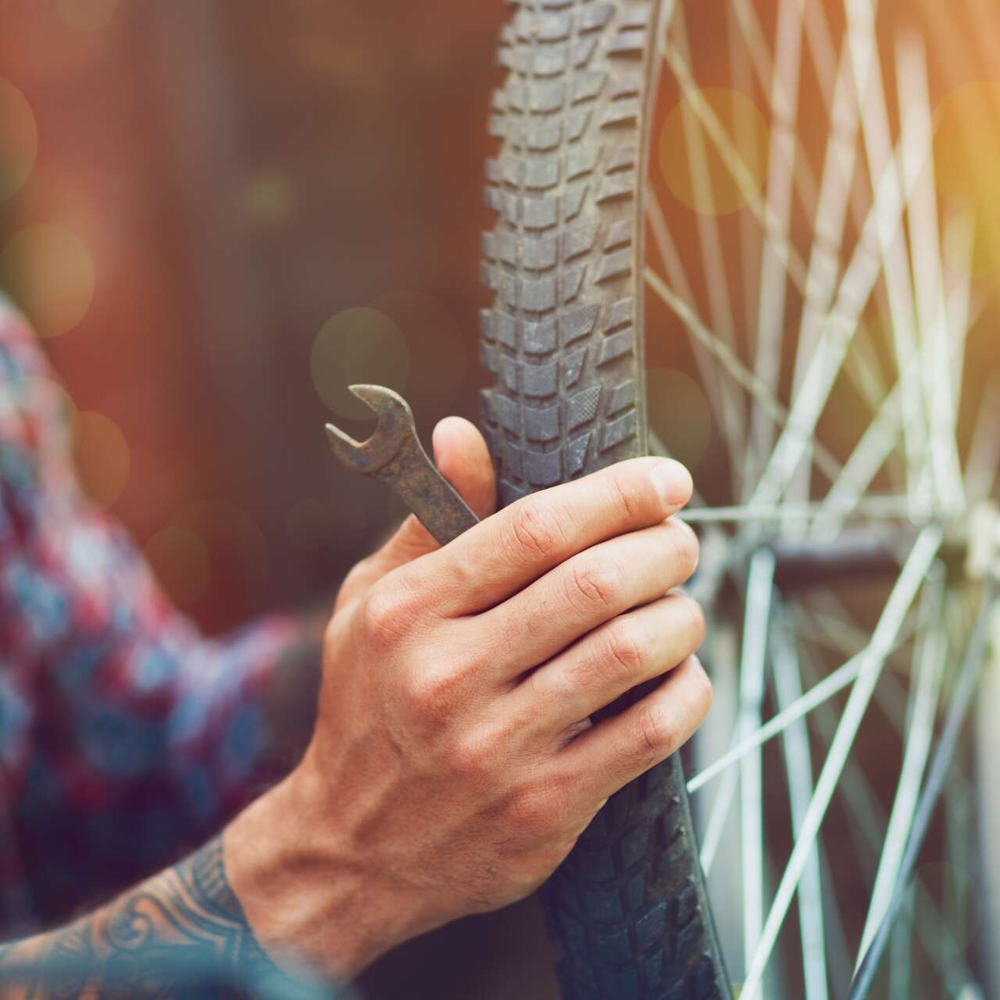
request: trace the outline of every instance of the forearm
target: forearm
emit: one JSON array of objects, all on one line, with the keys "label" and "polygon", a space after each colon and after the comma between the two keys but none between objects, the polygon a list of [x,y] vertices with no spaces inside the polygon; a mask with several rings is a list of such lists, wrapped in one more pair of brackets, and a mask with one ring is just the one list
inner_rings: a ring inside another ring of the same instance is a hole
[{"label": "forearm", "polygon": [[253,986],[253,996],[317,995],[299,986],[262,951],[227,878],[220,836],[183,861],[65,928],[0,947],[0,991],[5,998],[44,998],[89,995],[144,995],[151,990],[160,997],[189,996],[191,989],[208,985],[234,988],[237,995],[249,995],[242,987]]}]

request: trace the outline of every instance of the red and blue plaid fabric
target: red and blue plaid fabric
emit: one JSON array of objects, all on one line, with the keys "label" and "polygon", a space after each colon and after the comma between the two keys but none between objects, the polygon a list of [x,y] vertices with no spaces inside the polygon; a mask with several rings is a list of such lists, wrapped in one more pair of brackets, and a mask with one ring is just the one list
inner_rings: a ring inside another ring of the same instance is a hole
[{"label": "red and blue plaid fabric", "polygon": [[125,531],[87,504],[74,477],[62,390],[27,325],[0,298],[0,934],[8,938],[27,933],[166,864],[213,833],[262,786],[269,737],[264,708],[265,689],[278,658],[297,637],[293,622],[277,618],[263,620],[222,641],[208,641],[170,605]]}]

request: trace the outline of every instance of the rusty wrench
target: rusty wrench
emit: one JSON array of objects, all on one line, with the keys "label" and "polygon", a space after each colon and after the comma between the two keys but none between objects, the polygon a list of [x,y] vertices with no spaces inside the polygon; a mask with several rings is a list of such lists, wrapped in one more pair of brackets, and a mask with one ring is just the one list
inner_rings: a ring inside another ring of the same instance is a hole
[{"label": "rusty wrench", "polygon": [[367,441],[360,443],[329,423],[326,427],[329,443],[335,455],[349,469],[362,473],[387,485],[406,505],[440,544],[446,544],[477,523],[479,519],[435,466],[424,450],[417,435],[411,409],[402,397],[388,388],[371,385],[355,385],[350,387],[352,393],[372,409],[378,417],[377,429]]}]

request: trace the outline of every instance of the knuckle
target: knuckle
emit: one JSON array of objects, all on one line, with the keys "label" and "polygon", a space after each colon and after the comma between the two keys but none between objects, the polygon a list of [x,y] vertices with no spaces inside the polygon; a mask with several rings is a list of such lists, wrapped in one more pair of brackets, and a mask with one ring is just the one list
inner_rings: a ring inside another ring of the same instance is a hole
[{"label": "knuckle", "polygon": [[641,759],[651,765],[667,757],[676,749],[677,739],[665,722],[661,714],[648,704],[639,704],[637,713],[636,730],[637,742]]},{"label": "knuckle", "polygon": [[615,471],[609,474],[608,481],[612,504],[622,522],[631,523],[638,519],[642,511],[643,503],[642,494],[634,478],[627,475],[620,471]]},{"label": "knuckle", "polygon": [[622,568],[608,557],[591,557],[575,560],[570,563],[567,585],[569,602],[575,607],[588,611],[595,608],[606,609],[612,605],[624,582]]},{"label": "knuckle", "polygon": [[522,555],[526,555],[533,562],[549,561],[560,549],[561,533],[553,510],[548,506],[530,498],[521,502],[513,509],[511,529],[515,546]]},{"label": "knuckle", "polygon": [[363,625],[367,640],[379,647],[393,643],[401,637],[412,612],[409,602],[399,590],[382,586],[375,586],[364,599],[362,607]]},{"label": "knuckle", "polygon": [[631,677],[639,671],[647,659],[645,639],[636,623],[628,618],[620,618],[606,626],[605,631],[607,652],[611,662],[619,667],[626,677]]},{"label": "knuckle", "polygon": [[405,695],[412,711],[418,717],[432,721],[441,721],[451,714],[458,677],[455,672],[438,667],[430,668],[425,666],[410,672],[405,685]]}]

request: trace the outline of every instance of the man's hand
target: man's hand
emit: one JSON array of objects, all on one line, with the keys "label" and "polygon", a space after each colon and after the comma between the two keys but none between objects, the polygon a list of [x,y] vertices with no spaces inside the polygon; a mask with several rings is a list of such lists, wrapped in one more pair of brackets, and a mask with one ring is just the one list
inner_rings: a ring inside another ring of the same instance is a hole
[{"label": "man's hand", "polygon": [[[711,685],[694,655],[705,630],[699,605],[675,590],[695,571],[698,547],[693,531],[672,516],[691,498],[691,478],[681,465],[664,459],[638,459],[519,501],[440,550],[412,518],[381,551],[354,570],[345,583],[326,634],[324,677],[317,728],[303,762],[290,777],[240,817],[226,833],[226,858],[232,882],[260,942],[275,955],[289,947],[324,971],[353,974],[395,944],[463,915],[500,907],[526,896],[550,875],[609,796],[681,747],[703,719],[711,701]],[[484,444],[471,425],[453,419],[440,427],[434,444],[440,466],[479,514],[492,506],[492,471]],[[663,676],[653,691],[618,715],[593,723],[592,716],[637,685]]]}]

